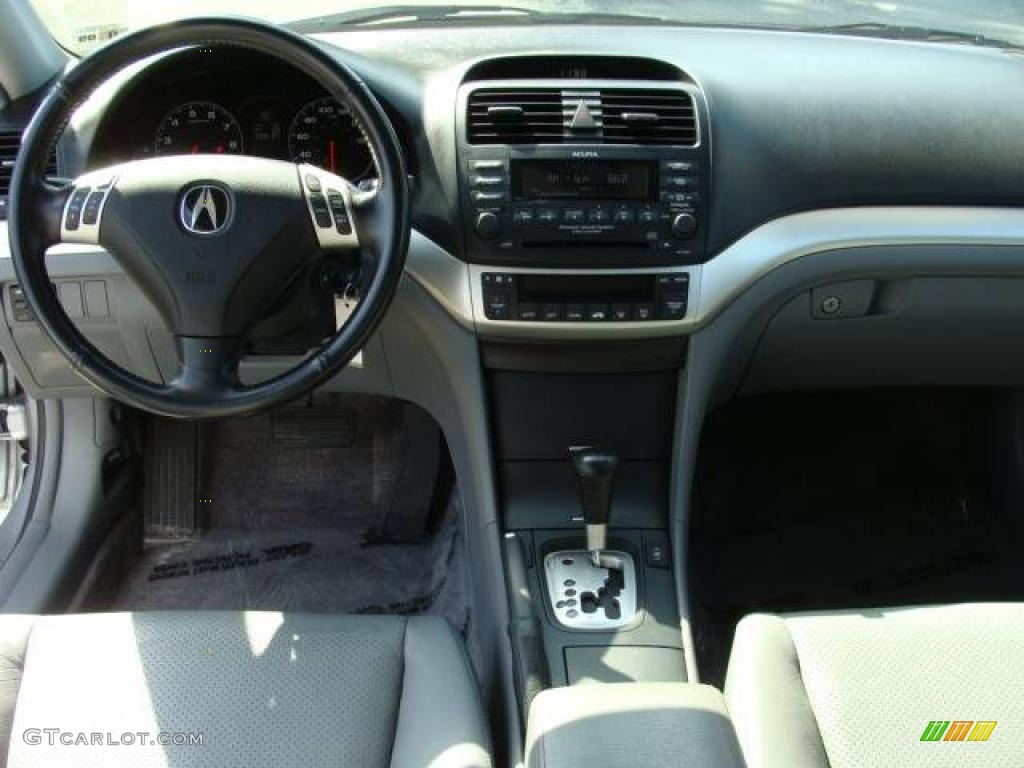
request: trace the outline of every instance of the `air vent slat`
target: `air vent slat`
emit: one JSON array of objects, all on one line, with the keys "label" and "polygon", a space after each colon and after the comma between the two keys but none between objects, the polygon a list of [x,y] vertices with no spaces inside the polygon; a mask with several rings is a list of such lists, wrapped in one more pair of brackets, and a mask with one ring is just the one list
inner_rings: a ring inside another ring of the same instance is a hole
[{"label": "air vent slat", "polygon": [[[21,142],[21,132],[0,132],[0,219],[6,218],[7,202],[11,181]],[[47,167],[47,175],[57,175],[58,171],[55,152],[51,157]]]},{"label": "air vent slat", "polygon": [[604,141],[608,143],[695,145],[698,137],[694,103],[689,93],[675,90],[631,89],[610,89],[602,92],[602,104],[604,115]]},{"label": "air vent slat", "polygon": [[[563,108],[561,91],[554,89],[485,89],[476,91],[470,96],[467,123],[469,143],[523,144],[561,142],[563,137]],[[522,111],[517,115],[512,114],[511,107],[517,107]],[[495,115],[499,110],[503,112],[499,118]]]},{"label": "air vent slat", "polygon": [[[469,143],[521,144],[585,142],[589,143],[694,146],[698,140],[696,108],[692,96],[684,90],[648,88],[566,89],[544,88],[532,89],[480,89],[470,95],[467,117],[467,136]],[[510,107],[518,107],[516,114]]]}]

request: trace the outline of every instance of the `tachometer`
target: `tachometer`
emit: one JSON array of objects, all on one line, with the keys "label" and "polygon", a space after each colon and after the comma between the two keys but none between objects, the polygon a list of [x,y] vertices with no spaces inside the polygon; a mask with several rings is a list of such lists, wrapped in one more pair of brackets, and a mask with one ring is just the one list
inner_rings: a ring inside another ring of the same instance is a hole
[{"label": "tachometer", "polygon": [[289,153],[294,162],[308,163],[338,174],[354,183],[374,174],[374,163],[367,139],[347,106],[328,96],[310,102],[300,110],[291,123],[288,138]]},{"label": "tachometer", "polygon": [[239,122],[226,109],[212,102],[194,101],[178,106],[165,116],[158,127],[155,139],[154,151],[156,155],[169,155],[211,153],[240,154],[243,150],[243,136]]}]

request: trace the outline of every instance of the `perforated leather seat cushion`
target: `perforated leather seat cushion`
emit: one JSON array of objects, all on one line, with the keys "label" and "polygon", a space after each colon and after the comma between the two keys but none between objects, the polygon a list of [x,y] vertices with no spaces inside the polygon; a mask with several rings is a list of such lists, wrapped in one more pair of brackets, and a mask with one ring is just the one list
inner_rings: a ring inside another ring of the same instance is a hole
[{"label": "perforated leather seat cushion", "polygon": [[[1016,768],[1024,764],[1024,604],[964,604],[956,605],[746,617],[737,628],[724,691],[748,768],[886,768],[897,765],[918,768]],[[930,721],[959,721],[997,721],[987,741],[921,741]]]},{"label": "perforated leather seat cushion", "polygon": [[[0,618],[0,637],[15,640],[4,659],[17,659],[20,636],[24,667],[18,686],[15,661],[3,677],[6,711],[14,710],[7,764],[20,767],[159,766],[487,766],[489,749],[477,691],[457,636],[443,620],[431,617],[326,616],[253,612],[182,612]],[[34,730],[48,728],[72,734],[104,734],[147,733],[133,744],[49,744],[44,732],[41,745],[28,743]],[[160,733],[202,734],[202,744],[149,744]]]}]

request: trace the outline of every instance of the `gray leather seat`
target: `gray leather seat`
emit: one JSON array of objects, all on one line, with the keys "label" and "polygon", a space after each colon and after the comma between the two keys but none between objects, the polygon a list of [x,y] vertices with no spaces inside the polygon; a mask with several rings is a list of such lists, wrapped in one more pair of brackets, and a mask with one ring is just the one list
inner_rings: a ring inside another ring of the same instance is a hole
[{"label": "gray leather seat", "polygon": [[[302,766],[388,766],[445,768],[490,766],[489,745],[477,689],[459,638],[446,622],[436,617],[333,616],[252,612],[177,612],[48,616],[0,616],[0,744],[9,766],[73,766],[77,768],[124,766]],[[202,744],[158,744],[161,734],[201,734]]]},{"label": "gray leather seat", "polygon": [[[747,616],[737,626],[724,693],[748,768],[888,768],[892,766],[982,768],[1019,767],[1024,759],[1024,604],[965,604],[957,605],[796,614]],[[940,734],[939,741],[923,740],[927,732]]]}]

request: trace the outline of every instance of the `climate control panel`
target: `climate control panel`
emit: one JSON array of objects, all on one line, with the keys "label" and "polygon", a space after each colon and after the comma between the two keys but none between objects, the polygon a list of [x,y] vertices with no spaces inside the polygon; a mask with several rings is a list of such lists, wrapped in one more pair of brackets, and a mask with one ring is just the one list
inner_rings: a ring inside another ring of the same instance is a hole
[{"label": "climate control panel", "polygon": [[588,323],[674,321],[682,320],[687,315],[690,277],[686,272],[611,274],[566,274],[486,271],[479,275],[484,318],[494,321],[513,321],[537,323]]}]

